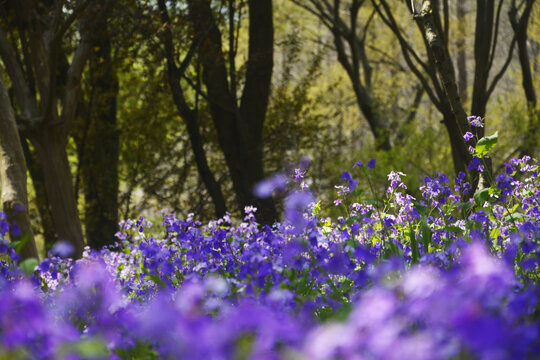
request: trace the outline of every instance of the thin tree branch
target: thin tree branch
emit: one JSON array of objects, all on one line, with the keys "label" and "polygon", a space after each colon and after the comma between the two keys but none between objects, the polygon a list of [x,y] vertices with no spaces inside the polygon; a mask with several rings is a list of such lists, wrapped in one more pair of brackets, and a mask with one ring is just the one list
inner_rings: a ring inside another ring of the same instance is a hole
[{"label": "thin tree branch", "polygon": [[486,97],[489,98],[494,90],[497,83],[502,77],[503,76],[511,61],[512,60],[513,52],[516,42],[516,38],[517,37],[513,36],[507,56],[505,62],[498,73],[495,75],[486,93]]},{"label": "thin tree branch", "polygon": [[502,6],[504,0],[500,0],[497,9],[494,27],[494,35],[490,52],[490,58],[488,64],[488,72],[491,67],[492,67],[495,55],[498,37],[498,33],[500,17]]}]

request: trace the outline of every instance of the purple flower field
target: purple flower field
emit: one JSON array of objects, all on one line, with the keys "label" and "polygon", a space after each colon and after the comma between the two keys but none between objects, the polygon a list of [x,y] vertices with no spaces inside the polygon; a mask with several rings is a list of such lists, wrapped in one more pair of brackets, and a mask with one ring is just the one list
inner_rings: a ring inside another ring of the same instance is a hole
[{"label": "purple flower field", "polygon": [[29,260],[18,264],[18,255],[5,239],[9,226],[0,216],[0,359],[341,359],[534,359],[540,354],[539,260],[540,244],[540,181],[537,164],[528,157],[507,162],[504,173],[497,175],[491,187],[472,193],[462,174],[452,182],[444,173],[426,177],[418,199],[407,193],[403,172],[389,173],[385,199],[369,197],[358,186],[361,176],[371,184],[370,173],[376,161],[360,162],[343,174],[333,206],[343,210],[342,217],[327,218],[305,181],[306,172],[298,168],[292,175],[280,174],[261,183],[255,190],[262,197],[278,192],[284,195],[284,220],[269,227],[255,223],[256,208],[246,208],[242,223],[227,216],[204,225],[192,217],[180,220],[173,213],[164,213],[160,225],[143,218],[122,221],[116,247],[86,252],[83,259],[74,262],[68,258],[69,246],[59,243],[43,262]]}]

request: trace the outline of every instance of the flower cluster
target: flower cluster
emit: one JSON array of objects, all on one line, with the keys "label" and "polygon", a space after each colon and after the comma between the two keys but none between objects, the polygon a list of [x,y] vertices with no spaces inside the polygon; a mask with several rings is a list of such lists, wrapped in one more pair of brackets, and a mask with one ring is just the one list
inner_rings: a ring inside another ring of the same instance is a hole
[{"label": "flower cluster", "polygon": [[256,358],[313,359],[401,358],[430,359],[483,358],[489,359],[530,358],[540,351],[539,265],[540,245],[540,187],[537,165],[528,157],[507,162],[505,173],[497,176],[491,188],[473,195],[463,173],[458,176],[453,187],[445,174],[427,176],[415,199],[408,191],[402,172],[391,172],[385,199],[359,197],[359,176],[368,176],[376,161],[372,160],[364,168],[359,161],[342,179],[346,183],[339,195],[347,205],[338,219],[327,218],[306,184],[306,169],[295,171],[290,178],[280,174],[263,182],[254,191],[263,198],[278,193],[284,194],[284,220],[271,226],[260,226],[256,221],[256,207],[246,207],[243,222],[226,217],[203,224],[190,215],[183,220],[168,212],[158,226],[143,218],[121,221],[116,246],[99,250],[86,250],[82,259],[75,262],[65,256],[71,250],[62,243],[27,276],[19,264],[16,252],[6,241],[7,224],[0,215],[0,358],[86,358],[147,359],[170,358],[195,359]]}]

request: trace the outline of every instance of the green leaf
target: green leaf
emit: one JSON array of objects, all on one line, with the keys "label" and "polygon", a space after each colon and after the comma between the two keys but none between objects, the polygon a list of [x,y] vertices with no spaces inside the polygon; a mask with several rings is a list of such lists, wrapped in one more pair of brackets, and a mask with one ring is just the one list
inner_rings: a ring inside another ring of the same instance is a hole
[{"label": "green leaf", "polygon": [[314,215],[318,215],[320,213],[321,209],[321,201],[318,201],[315,205],[312,212],[312,216]]},{"label": "green leaf", "polygon": [[29,235],[25,235],[21,240],[13,241],[14,242],[10,243],[10,247],[14,248],[17,254],[21,254],[22,249],[28,241],[29,241],[30,237]]},{"label": "green leaf", "polygon": [[490,237],[494,239],[496,239],[501,233],[499,229],[497,228],[495,228],[491,230]]},{"label": "green leaf", "polygon": [[504,217],[503,220],[507,222],[510,221],[515,220],[519,220],[523,218],[523,215],[519,213],[511,213],[513,214],[509,214]]},{"label": "green leaf", "polygon": [[470,209],[474,206],[474,204],[470,202],[460,202],[455,205],[459,206],[462,210],[466,211]]},{"label": "green leaf", "polygon": [[463,234],[463,230],[460,228],[456,226],[451,225],[449,226],[445,226],[445,230],[455,233],[458,236],[462,236]]},{"label": "green leaf", "polygon": [[370,204],[372,204],[377,207],[382,207],[384,205],[381,201],[370,199],[363,199],[363,202]]},{"label": "green leaf", "polygon": [[482,157],[484,156],[497,144],[498,140],[498,131],[493,134],[493,135],[486,137],[481,138],[477,143],[476,145],[476,149],[475,151],[478,157]]},{"label": "green leaf", "polygon": [[23,271],[26,276],[30,276],[33,272],[35,268],[35,267],[39,265],[39,261],[35,258],[29,258],[27,259],[26,259],[20,263],[19,268]]},{"label": "green leaf", "polygon": [[474,195],[474,199],[476,203],[478,206],[482,206],[488,199],[489,195],[489,188],[488,188],[476,192]]}]

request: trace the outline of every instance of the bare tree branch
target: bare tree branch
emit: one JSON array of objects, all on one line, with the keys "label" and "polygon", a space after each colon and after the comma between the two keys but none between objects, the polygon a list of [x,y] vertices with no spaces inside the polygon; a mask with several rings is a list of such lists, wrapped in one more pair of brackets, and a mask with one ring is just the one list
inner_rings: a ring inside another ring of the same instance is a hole
[{"label": "bare tree branch", "polygon": [[513,53],[514,48],[516,43],[516,39],[515,36],[514,36],[511,42],[508,52],[507,57],[503,65],[499,71],[494,77],[486,93],[486,97],[489,98],[494,90],[499,80],[501,79],[509,65],[512,59]]},{"label": "bare tree branch", "polygon": [[503,1],[504,0],[500,0],[497,8],[495,22],[494,29],[495,31],[491,48],[490,52],[491,54],[488,64],[488,69],[491,69],[494,59],[495,56],[498,37],[498,33],[500,17]]}]

